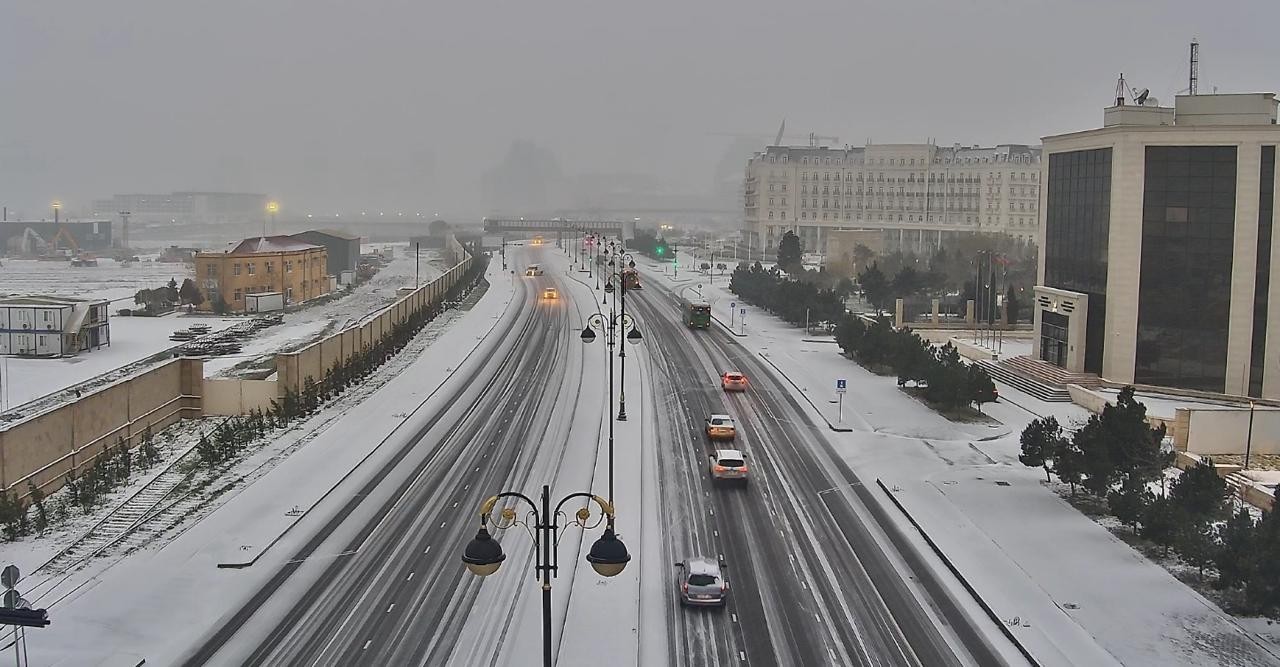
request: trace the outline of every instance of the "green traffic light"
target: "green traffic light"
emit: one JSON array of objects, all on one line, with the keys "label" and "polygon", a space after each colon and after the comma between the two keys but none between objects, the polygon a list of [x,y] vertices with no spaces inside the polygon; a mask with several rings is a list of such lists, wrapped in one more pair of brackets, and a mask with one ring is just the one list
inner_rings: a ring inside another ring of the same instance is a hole
[{"label": "green traffic light", "polygon": [[661,256],[665,253],[665,248],[659,245],[656,249],[656,253]]}]

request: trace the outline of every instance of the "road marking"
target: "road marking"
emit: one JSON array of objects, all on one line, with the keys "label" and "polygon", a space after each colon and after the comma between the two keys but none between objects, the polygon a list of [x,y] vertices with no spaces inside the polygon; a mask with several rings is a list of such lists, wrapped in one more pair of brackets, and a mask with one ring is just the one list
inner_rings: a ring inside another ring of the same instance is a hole
[{"label": "road marking", "polygon": [[441,523],[440,528],[444,528],[446,524],[446,522],[442,522],[442,525]]},{"label": "road marking", "polygon": [[478,467],[476,467],[473,472],[478,472],[480,468]]},{"label": "road marking", "polygon": [[454,502],[452,508],[456,508],[458,506],[458,502]]},{"label": "road marking", "polygon": [[410,572],[406,579],[406,581],[410,581],[414,576],[415,573],[414,572]]},{"label": "road marking", "polygon": [[709,512],[710,515],[714,516],[714,509],[712,508],[708,508]]},{"label": "road marking", "polygon": [[740,651],[740,660],[745,662],[746,658],[745,651]]},{"label": "road marking", "polygon": [[731,618],[732,622],[737,623],[738,619],[736,613],[731,613]]},{"label": "road marking", "polygon": [[424,555],[428,554],[431,548],[431,547],[429,544],[424,551],[423,553]]},{"label": "road marking", "polygon": [[713,530],[713,535],[716,537],[718,537],[718,530]]},{"label": "road marking", "polygon": [[469,484],[468,484],[464,486],[464,491],[467,490],[469,490]]},{"label": "road marking", "polygon": [[395,603],[391,603],[388,608],[387,607],[386,613],[390,613],[394,608],[395,607]]},{"label": "road marking", "polygon": [[801,581],[801,584],[804,589],[808,590],[808,587],[806,582],[805,581]]},{"label": "road marking", "polygon": [[371,640],[367,640],[362,648],[362,651],[368,649],[368,648],[371,644],[372,640],[370,639]]}]

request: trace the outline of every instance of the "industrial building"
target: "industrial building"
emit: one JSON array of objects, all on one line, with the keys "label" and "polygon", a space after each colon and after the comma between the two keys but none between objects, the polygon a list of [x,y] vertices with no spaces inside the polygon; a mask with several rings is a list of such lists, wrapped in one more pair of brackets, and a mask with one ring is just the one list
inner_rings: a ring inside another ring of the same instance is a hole
[{"label": "industrial building", "polygon": [[926,144],[884,144],[845,148],[770,146],[747,162],[744,186],[744,226],[753,246],[775,249],[785,231],[795,231],[806,252],[827,253],[828,234],[835,229],[881,229],[886,249],[925,253],[942,246],[951,235],[996,232],[1031,242],[1036,237],[1041,148],[1009,143],[992,147]]},{"label": "industrial building", "polygon": [[0,222],[0,254],[19,255],[38,255],[56,250],[61,251],[98,250],[110,248],[112,244],[112,222],[108,220],[70,221],[10,221]]},{"label": "industrial building", "polygon": [[1044,138],[1040,207],[1043,231],[1034,312],[1034,358],[1074,373],[1091,373],[1110,381],[1280,399],[1280,371],[1273,362],[1280,354],[1280,309],[1270,309],[1270,302],[1280,303],[1280,279],[1271,279],[1280,262],[1275,243],[1276,148],[1280,143],[1276,98],[1272,93],[1178,95],[1172,107],[1157,106],[1143,94],[1129,104],[1122,79],[1115,105],[1104,110],[1102,128]]},{"label": "industrial building", "polygon": [[200,252],[195,255],[196,282],[206,300],[198,308],[204,311],[217,311],[219,299],[229,312],[247,312],[246,295],[269,293],[283,294],[285,306],[304,302],[327,294],[332,290],[327,270],[327,251],[323,246],[306,242],[290,236],[269,236],[246,239],[230,250],[222,252]]},{"label": "industrial building", "polygon": [[348,272],[354,272],[358,267],[361,251],[361,237],[340,231],[326,229],[324,230],[311,230],[291,235],[301,241],[325,247],[327,254],[327,267],[328,275],[341,276]]},{"label": "industrial building", "polygon": [[0,298],[0,355],[54,357],[75,355],[80,352],[110,345],[109,316],[109,302],[105,300],[91,300],[50,296],[24,296],[18,297]]}]

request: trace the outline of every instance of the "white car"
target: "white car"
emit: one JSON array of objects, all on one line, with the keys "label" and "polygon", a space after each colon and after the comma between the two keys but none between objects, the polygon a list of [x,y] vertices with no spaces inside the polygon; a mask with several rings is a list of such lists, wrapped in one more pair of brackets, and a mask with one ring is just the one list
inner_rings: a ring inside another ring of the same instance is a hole
[{"label": "white car", "polygon": [[743,453],[739,450],[729,449],[718,449],[710,458],[709,472],[713,481],[738,481],[746,485],[748,479],[748,470]]}]

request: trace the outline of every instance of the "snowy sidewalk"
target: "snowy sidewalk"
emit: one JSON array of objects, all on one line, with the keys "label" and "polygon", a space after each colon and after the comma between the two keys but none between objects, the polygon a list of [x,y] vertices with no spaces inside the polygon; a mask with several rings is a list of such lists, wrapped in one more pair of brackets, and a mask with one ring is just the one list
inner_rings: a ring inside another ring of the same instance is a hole
[{"label": "snowy sidewalk", "polygon": [[1257,665],[1280,664],[1271,654],[1207,600],[1042,486],[1042,473],[1035,468],[959,468],[921,480],[918,476],[882,479],[896,499],[1025,647],[1044,665],[1152,665],[1192,664]]}]

